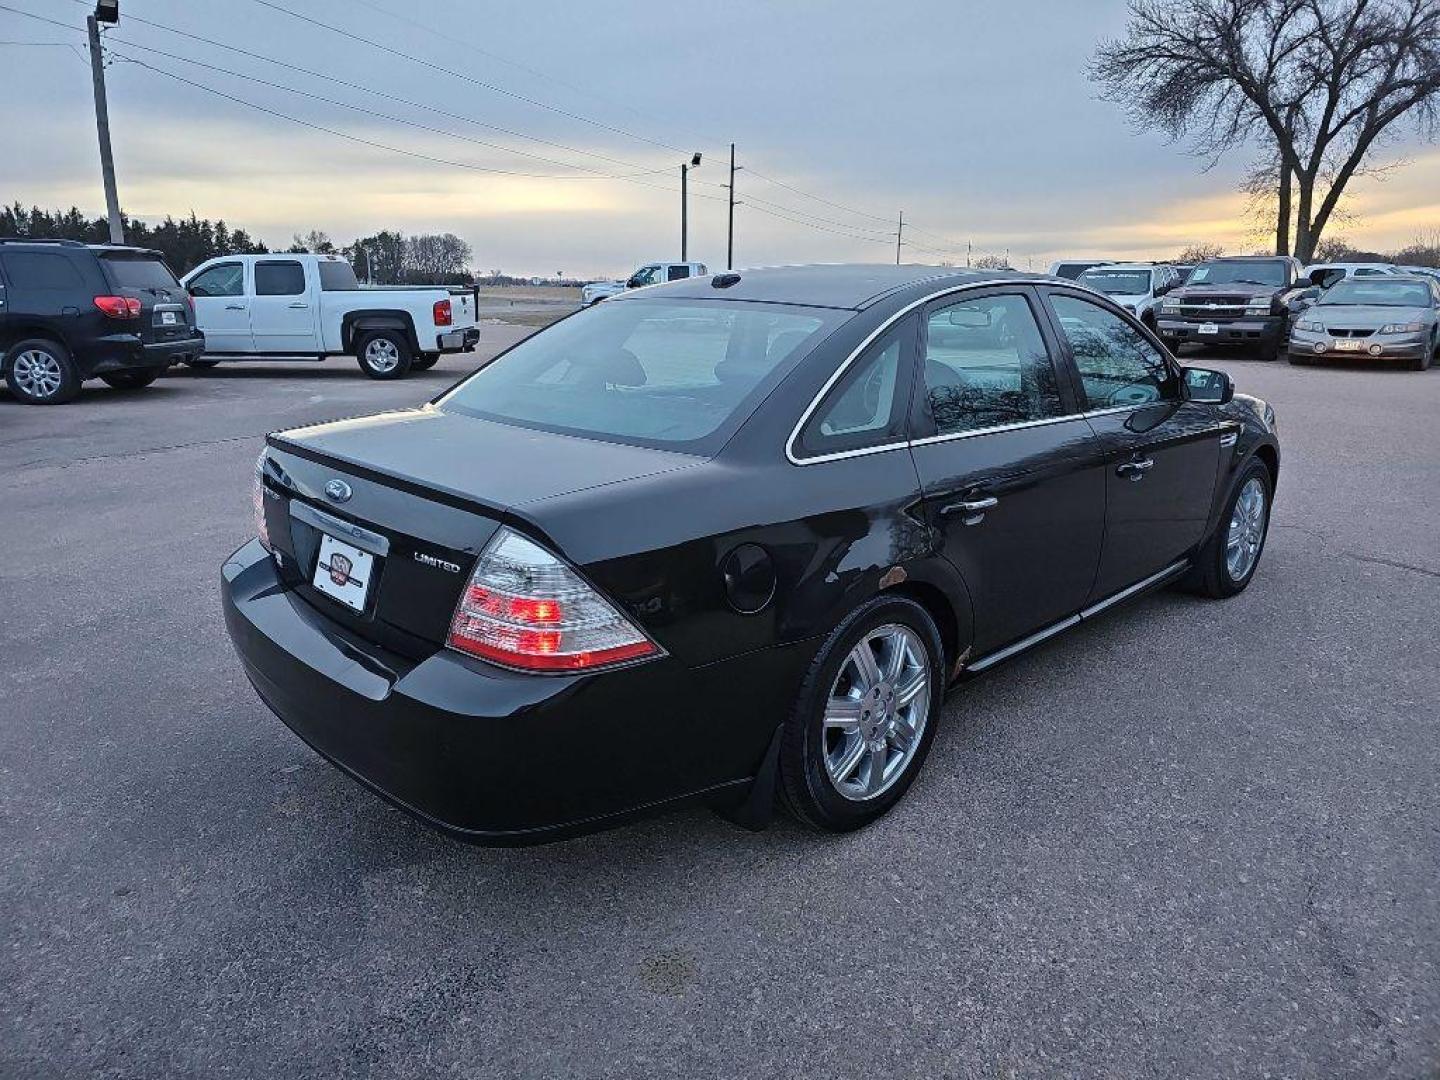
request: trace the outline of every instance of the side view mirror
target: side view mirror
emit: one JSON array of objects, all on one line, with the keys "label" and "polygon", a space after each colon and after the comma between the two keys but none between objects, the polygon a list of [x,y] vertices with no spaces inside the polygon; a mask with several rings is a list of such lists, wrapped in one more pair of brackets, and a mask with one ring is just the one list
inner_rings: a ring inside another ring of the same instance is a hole
[{"label": "side view mirror", "polygon": [[1224,372],[1210,369],[1187,367],[1184,371],[1187,398],[1192,401],[1224,405],[1229,403],[1234,397],[1234,384],[1229,375]]},{"label": "side view mirror", "polygon": [[1163,283],[1154,288],[1154,295],[1158,297],[1169,293],[1174,287],[1174,283]]},{"label": "side view mirror", "polygon": [[192,297],[197,297],[206,295],[203,289],[197,287],[193,285],[186,288],[186,292]]},{"label": "side view mirror", "polygon": [[642,282],[639,279],[638,275],[630,277],[626,282],[626,288],[636,288],[641,287]]}]

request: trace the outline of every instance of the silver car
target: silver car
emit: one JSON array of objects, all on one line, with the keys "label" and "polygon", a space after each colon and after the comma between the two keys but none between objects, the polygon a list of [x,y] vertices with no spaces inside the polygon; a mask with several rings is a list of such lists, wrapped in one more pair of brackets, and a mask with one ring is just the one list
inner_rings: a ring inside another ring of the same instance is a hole
[{"label": "silver car", "polygon": [[1314,304],[1300,312],[1293,325],[1288,350],[1291,364],[1302,364],[1324,357],[1343,357],[1405,360],[1414,371],[1427,369],[1440,346],[1440,281],[1418,275],[1346,278],[1321,293]]}]

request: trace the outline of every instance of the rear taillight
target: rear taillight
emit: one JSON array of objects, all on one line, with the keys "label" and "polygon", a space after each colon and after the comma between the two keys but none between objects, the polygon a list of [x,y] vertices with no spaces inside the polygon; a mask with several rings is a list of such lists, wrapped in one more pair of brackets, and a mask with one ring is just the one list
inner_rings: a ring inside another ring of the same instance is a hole
[{"label": "rear taillight", "polygon": [[117,296],[95,296],[93,300],[95,307],[109,318],[118,319],[138,318],[142,309],[141,301],[137,298]]},{"label": "rear taillight", "polygon": [[452,325],[452,306],[449,298],[434,302],[433,309],[433,321],[436,326],[447,326]]},{"label": "rear taillight", "polygon": [[255,464],[252,496],[254,521],[258,539],[267,550],[271,549],[266,520],[266,497],[264,483],[264,465],[267,455],[262,451]]},{"label": "rear taillight", "polygon": [[655,655],[660,653],[659,647],[560,558],[506,526],[501,528],[482,552],[456,610],[447,643],[451,648],[512,668],[531,671],[580,671]]}]

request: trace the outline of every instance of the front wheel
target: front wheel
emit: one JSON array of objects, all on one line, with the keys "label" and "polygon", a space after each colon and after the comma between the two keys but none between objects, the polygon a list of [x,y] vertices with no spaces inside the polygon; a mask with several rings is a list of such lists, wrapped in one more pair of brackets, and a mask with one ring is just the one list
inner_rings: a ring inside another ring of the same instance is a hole
[{"label": "front wheel", "polygon": [[1429,368],[1440,344],[1440,329],[1432,334],[1429,346],[1420,356],[1411,361],[1411,369],[1417,371],[1424,371]]},{"label": "front wheel", "polygon": [[782,800],[795,818],[816,830],[840,832],[861,828],[885,814],[901,799],[924,763],[937,726],[945,681],[945,654],[935,622],[921,605],[907,598],[880,596],[859,607],[829,636],[807,673],[782,739],[780,760]]},{"label": "front wheel", "polygon": [[113,388],[123,390],[139,389],[149,386],[157,380],[160,374],[160,369],[141,371],[126,371],[103,374],[99,378]]},{"label": "front wheel", "polygon": [[1186,583],[1196,592],[1217,599],[1233,596],[1244,590],[1253,578],[1267,537],[1273,488],[1269,470],[1262,461],[1252,459],[1243,472],[1225,507],[1215,531],[1196,557],[1195,565]]},{"label": "front wheel", "polygon": [[363,335],[357,343],[357,360],[362,371],[369,377],[379,380],[390,380],[402,378],[412,367],[412,357],[408,342],[398,332],[387,330],[369,332]]},{"label": "front wheel", "polygon": [[27,339],[16,344],[7,354],[5,366],[6,380],[12,393],[25,404],[49,405],[68,402],[78,395],[81,383],[68,350],[57,342],[45,339]]}]

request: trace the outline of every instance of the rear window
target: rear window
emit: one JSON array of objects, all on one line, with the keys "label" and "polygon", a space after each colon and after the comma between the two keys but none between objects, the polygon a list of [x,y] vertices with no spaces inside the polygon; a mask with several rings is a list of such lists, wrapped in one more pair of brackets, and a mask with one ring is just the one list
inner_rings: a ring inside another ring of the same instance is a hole
[{"label": "rear window", "polygon": [[735,301],[655,300],[610,302],[577,314],[526,340],[460,385],[440,402],[443,407],[475,416],[563,433],[696,453],[717,451],[770,388],[851,312]]},{"label": "rear window", "polygon": [[325,261],[318,264],[322,291],[357,291],[360,287],[352,266],[346,261]]},{"label": "rear window", "polygon": [[159,288],[179,288],[179,283],[168,267],[161,259],[154,257],[112,256],[102,256],[101,261],[115,287],[140,289]]}]

